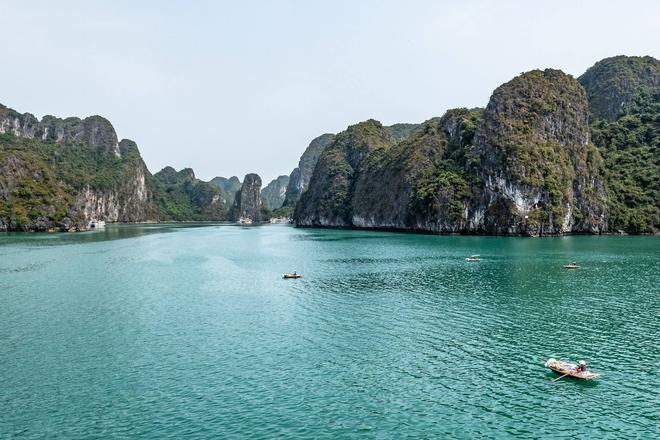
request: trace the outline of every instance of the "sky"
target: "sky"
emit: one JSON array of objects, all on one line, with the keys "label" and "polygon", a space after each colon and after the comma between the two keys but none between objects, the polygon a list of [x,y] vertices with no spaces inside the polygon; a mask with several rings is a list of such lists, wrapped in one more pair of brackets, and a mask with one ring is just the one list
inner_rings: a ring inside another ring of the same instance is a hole
[{"label": "sky", "polygon": [[0,104],[41,117],[49,113],[58,117],[100,115],[110,120],[120,137],[135,140],[150,171],[155,172],[168,165],[177,169],[192,167],[200,180],[257,172],[266,183],[278,175],[291,173],[310,140],[323,133],[341,131],[350,125],[373,117],[386,125],[401,122],[421,122],[455,107],[485,107],[494,88],[526,70],[551,67],[578,76],[600,59],[618,54],[660,56],[660,1],[421,1],[264,1],[50,1],[0,0],[0,28],[3,33]]}]

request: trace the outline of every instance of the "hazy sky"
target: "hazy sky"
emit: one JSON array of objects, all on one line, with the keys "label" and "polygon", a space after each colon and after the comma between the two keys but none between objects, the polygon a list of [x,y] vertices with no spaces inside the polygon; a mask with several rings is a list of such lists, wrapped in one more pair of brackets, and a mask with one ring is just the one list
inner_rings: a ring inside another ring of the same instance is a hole
[{"label": "hazy sky", "polygon": [[266,183],[279,174],[289,174],[311,139],[325,132],[337,132],[358,121],[374,118],[386,124],[421,121],[444,113],[448,108],[485,106],[493,89],[521,72],[535,68],[555,67],[577,76],[601,58],[619,54],[660,56],[660,1],[333,1],[56,1],[0,1],[0,28],[3,33],[0,102],[21,112],[64,117],[99,114],[111,120],[120,138],[135,139],[152,173],[167,165],[193,168],[200,179],[258,172]]}]

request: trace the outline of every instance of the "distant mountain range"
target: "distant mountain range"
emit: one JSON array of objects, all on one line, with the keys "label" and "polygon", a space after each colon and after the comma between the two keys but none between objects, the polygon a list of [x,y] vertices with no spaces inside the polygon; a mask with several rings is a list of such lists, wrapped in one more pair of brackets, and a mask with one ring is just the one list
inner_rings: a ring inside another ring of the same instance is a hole
[{"label": "distant mountain range", "polygon": [[151,175],[134,142],[127,139],[119,140],[110,122],[99,116],[60,119],[49,115],[40,120],[0,105],[0,231],[85,230],[92,219],[112,222],[179,221],[267,220],[271,216],[291,216],[297,226],[380,229],[435,233],[538,235],[617,232],[650,233],[660,232],[660,63],[656,58],[617,56],[599,61],[578,79],[554,69],[528,71],[497,88],[485,108],[448,110],[444,115],[419,124],[397,124],[387,127],[374,120],[358,123],[337,134],[323,134],[312,141],[289,176],[281,175],[262,189],[260,176],[249,173],[244,179],[217,177],[208,182],[197,179],[192,169],[175,170],[171,166]]}]

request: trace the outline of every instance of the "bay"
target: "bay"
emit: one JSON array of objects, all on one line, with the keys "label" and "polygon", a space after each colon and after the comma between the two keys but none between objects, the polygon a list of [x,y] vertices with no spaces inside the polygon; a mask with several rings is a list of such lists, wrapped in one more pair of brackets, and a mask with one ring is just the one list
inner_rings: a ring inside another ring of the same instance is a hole
[{"label": "bay", "polygon": [[[101,231],[71,234],[2,234],[0,243],[0,436],[28,438],[473,438],[542,437],[565,438],[651,438],[660,436],[660,239],[656,237],[575,236],[556,238],[434,236],[356,231],[296,229],[286,225],[243,227],[231,225],[112,225]],[[594,383],[558,380],[543,367],[540,358],[586,359],[603,377]],[[282,280],[281,273],[296,270],[305,276],[300,280]],[[483,261],[468,264],[464,257],[479,253]],[[561,265],[576,260],[582,268],[570,271]]]}]

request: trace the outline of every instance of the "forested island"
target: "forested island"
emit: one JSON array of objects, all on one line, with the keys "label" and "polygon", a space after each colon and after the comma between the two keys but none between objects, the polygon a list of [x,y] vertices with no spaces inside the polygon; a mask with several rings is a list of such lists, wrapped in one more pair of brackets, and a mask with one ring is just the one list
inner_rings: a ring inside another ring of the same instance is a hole
[{"label": "forested island", "polygon": [[615,56],[598,62],[577,79],[556,69],[526,71],[495,90],[485,108],[455,109],[422,123],[385,126],[374,120],[360,122],[337,134],[323,134],[311,141],[292,173],[280,176],[264,187],[257,173],[243,177],[217,177],[208,182],[197,179],[193,170],[167,167],[152,175],[143,161],[135,141],[119,139],[110,122],[99,116],[60,119],[49,115],[41,119],[0,105],[0,231],[71,231],[87,229],[90,221],[127,222],[267,220],[272,217],[290,217],[297,226],[380,229],[416,232],[500,235],[556,235],[570,233],[657,233],[660,229],[660,62],[652,57]]}]

